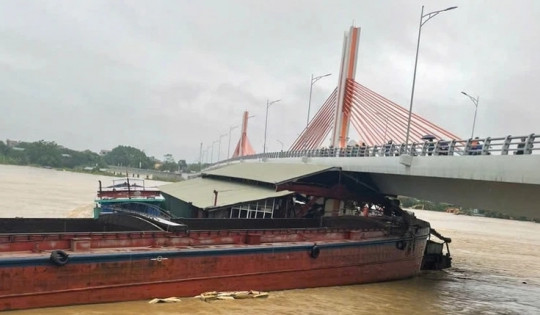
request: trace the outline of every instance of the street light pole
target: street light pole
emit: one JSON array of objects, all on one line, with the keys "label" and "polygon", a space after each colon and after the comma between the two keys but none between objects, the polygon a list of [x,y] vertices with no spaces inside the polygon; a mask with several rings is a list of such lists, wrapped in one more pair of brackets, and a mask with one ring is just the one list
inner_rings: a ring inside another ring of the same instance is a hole
[{"label": "street light pole", "polygon": [[[406,143],[406,150],[408,150],[408,144],[410,132],[410,128],[412,112],[413,103],[415,87],[415,83],[418,57],[421,34],[421,29],[424,24],[432,18],[442,12],[452,10],[457,8],[457,6],[447,8],[447,9],[435,11],[425,14],[424,13],[424,6],[422,6],[421,14],[420,18],[418,36],[417,44],[415,61],[413,79],[409,111],[408,118],[405,145]],[[427,18],[424,20],[425,16]]]},{"label": "street light pole", "polygon": [[211,163],[210,160],[211,162],[211,157],[209,155],[210,151],[210,147],[212,146],[207,146],[206,150],[204,151],[206,152],[205,155],[207,163]]},{"label": "street light pole", "polygon": [[211,159],[210,163],[213,163],[213,158],[214,148],[214,144],[218,143],[218,140],[212,142],[211,151]]},{"label": "street light pole", "polygon": [[203,142],[201,142],[200,145],[200,149],[199,164],[199,173],[202,169],[202,164],[203,152],[202,148],[203,146]]},{"label": "street light pole", "polygon": [[264,142],[263,153],[267,152],[266,151],[266,142],[267,130],[268,114],[268,110],[271,105],[280,101],[280,99],[272,101],[270,102],[267,98],[266,111],[265,125],[264,138]]},{"label": "street light pole", "polygon": [[479,100],[479,96],[476,98],[473,97],[462,91],[461,93],[465,95],[466,96],[471,99],[471,100],[475,106],[475,112],[473,122],[472,130],[471,139],[474,137],[475,123],[477,115],[477,111]]},{"label": "street light pole", "polygon": [[222,134],[224,135],[220,135],[219,139],[218,152],[218,156],[217,161],[220,161],[220,157],[221,145],[221,139],[226,136],[228,135],[226,134]]},{"label": "street light pole", "polygon": [[281,144],[281,151],[283,151],[284,145],[285,144],[281,141],[279,140],[275,140]]},{"label": "street light pole", "polygon": [[309,98],[308,109],[306,127],[307,127],[309,123],[310,117],[310,111],[312,95],[312,90],[313,86],[316,82],[324,77],[330,76],[332,74],[330,73],[327,74],[315,77],[314,77],[312,73],[311,78],[310,91]]}]

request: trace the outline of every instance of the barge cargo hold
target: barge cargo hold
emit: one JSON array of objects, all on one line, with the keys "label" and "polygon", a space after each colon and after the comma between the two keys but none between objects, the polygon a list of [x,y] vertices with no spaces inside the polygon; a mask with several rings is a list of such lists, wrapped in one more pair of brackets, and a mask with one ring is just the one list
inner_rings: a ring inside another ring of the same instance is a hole
[{"label": "barge cargo hold", "polygon": [[46,226],[57,226],[57,230],[29,233],[36,230],[36,221],[29,220],[18,225],[22,219],[5,219],[2,223],[22,232],[0,234],[0,310],[8,310],[80,304],[113,302],[175,296],[193,296],[206,291],[251,290],[276,290],[354,284],[401,279],[419,274],[430,228],[428,223],[410,216],[406,225],[354,216],[343,216],[312,219],[253,220],[193,219],[177,220],[185,226],[173,232],[159,231],[120,231],[122,227],[98,221],[92,222],[92,227],[84,231],[85,219],[58,219],[56,223],[49,222]]}]

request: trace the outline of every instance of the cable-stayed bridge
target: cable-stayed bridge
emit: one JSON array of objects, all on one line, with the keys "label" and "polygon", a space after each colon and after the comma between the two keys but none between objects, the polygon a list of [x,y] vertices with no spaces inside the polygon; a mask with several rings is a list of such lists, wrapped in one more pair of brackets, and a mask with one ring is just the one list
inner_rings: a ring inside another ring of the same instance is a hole
[{"label": "cable-stayed bridge", "polygon": [[[484,209],[498,210],[516,216],[540,217],[540,137],[535,134],[467,139],[463,139],[398,105],[355,81],[356,59],[360,32],[360,28],[353,27],[345,37],[339,84],[288,151],[255,154],[247,138],[247,122],[245,113],[242,135],[232,158],[217,163],[212,167],[241,162],[296,164],[311,164],[331,166],[363,179],[370,188],[378,193],[390,195],[402,195]],[[355,131],[358,141],[350,140],[350,126]],[[330,144],[325,148],[324,143],[329,140]]]}]

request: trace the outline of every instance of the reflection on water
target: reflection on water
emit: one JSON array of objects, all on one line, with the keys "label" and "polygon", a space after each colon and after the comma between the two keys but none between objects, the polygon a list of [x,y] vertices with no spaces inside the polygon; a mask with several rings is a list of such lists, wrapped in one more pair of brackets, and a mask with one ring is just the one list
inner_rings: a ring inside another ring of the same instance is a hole
[{"label": "reflection on water", "polygon": [[[10,312],[4,314],[156,314],[392,314],[540,314],[540,224],[479,217],[473,217],[426,211],[414,210],[417,216],[430,222],[432,226],[444,235],[452,238],[451,249],[454,267],[445,271],[431,271],[414,278],[400,281],[348,286],[271,292],[268,299],[203,302],[193,298],[183,298],[181,302],[174,304],[149,304],[145,301],[75,306]],[[73,215],[75,209],[92,204],[99,178],[106,184],[111,180],[104,177],[43,169],[0,165],[0,211],[2,217],[48,217]]]}]

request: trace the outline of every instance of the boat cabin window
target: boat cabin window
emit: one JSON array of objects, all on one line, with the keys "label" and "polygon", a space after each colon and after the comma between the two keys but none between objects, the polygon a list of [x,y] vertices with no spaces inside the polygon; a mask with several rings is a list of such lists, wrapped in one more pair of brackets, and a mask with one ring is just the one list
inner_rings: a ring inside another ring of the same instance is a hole
[{"label": "boat cabin window", "polygon": [[253,203],[244,204],[237,206],[231,208],[230,214],[230,218],[273,218],[273,214],[275,205],[275,199],[269,199]]}]

